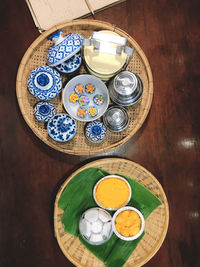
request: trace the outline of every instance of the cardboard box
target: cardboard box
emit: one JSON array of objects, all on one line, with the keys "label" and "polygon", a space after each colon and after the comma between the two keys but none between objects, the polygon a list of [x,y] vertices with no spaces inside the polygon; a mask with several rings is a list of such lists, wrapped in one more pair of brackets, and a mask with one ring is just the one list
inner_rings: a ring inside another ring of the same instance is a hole
[{"label": "cardboard box", "polygon": [[59,23],[61,23],[67,20],[71,20],[85,17],[89,15],[94,12],[95,13],[101,10],[122,2],[126,0],[117,0],[119,1],[113,0],[26,0],[36,26],[40,32],[46,30]]}]

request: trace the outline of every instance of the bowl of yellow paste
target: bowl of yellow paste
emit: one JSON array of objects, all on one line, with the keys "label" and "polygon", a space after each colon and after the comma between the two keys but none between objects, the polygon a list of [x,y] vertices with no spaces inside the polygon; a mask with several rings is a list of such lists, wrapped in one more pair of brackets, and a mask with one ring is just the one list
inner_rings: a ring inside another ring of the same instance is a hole
[{"label": "bowl of yellow paste", "polygon": [[145,221],[143,216],[141,212],[135,208],[134,207],[126,206],[116,211],[114,215],[112,220],[112,224],[113,232],[121,239],[127,241],[131,241],[137,239],[143,233],[145,225]]},{"label": "bowl of yellow paste", "polygon": [[98,206],[108,210],[117,210],[127,205],[130,200],[131,196],[132,193],[131,188],[127,180],[120,176],[116,175],[108,175],[99,180],[96,184],[93,190],[93,195],[94,199]]}]

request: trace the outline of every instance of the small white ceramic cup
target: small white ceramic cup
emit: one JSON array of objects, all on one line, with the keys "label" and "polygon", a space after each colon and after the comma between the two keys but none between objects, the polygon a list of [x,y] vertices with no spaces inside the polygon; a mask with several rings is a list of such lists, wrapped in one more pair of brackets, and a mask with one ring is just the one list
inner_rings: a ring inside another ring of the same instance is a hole
[{"label": "small white ceramic cup", "polygon": [[93,192],[93,197],[98,206],[99,206],[104,209],[108,210],[112,210],[114,211],[118,209],[109,208],[102,206],[97,200],[95,195],[97,187],[99,184],[101,182],[106,179],[113,178],[115,178],[123,180],[127,185],[129,189],[129,191],[130,193],[126,203],[125,202],[124,207],[130,200],[132,193],[132,191],[130,185],[125,178],[124,178],[120,176],[116,175],[112,174],[114,175],[109,175],[104,177],[98,181],[94,187]]},{"label": "small white ceramic cup", "polygon": [[[126,206],[126,207],[121,208],[117,210],[113,216],[112,223],[113,232],[114,232],[116,236],[125,241],[131,241],[136,239],[143,233],[145,226],[145,221],[143,216],[141,212],[135,208],[130,206]],[[126,210],[131,210],[136,212],[139,216],[141,220],[141,228],[138,234],[134,235],[135,236],[127,237],[123,236],[120,234],[118,232],[115,226],[115,220],[118,214]]]}]

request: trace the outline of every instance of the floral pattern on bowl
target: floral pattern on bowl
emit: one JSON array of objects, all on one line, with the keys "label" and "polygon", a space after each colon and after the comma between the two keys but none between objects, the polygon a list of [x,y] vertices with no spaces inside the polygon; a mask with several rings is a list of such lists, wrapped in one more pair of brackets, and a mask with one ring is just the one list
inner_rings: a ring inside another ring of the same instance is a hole
[{"label": "floral pattern on bowl", "polygon": [[80,65],[81,67],[82,60],[81,56],[81,52],[79,52],[73,56],[69,59],[60,64],[56,65],[55,68],[59,71],[65,74],[69,74],[74,72],[79,69]]},{"label": "floral pattern on bowl", "polygon": [[50,66],[56,66],[64,62],[69,59],[73,56],[80,51],[84,37],[80,34],[76,33],[71,33],[66,36],[62,37],[62,32],[63,31],[59,30],[50,37],[49,39],[55,42],[54,46],[52,46],[48,49],[47,56],[47,64]]},{"label": "floral pattern on bowl", "polygon": [[40,66],[36,68],[30,73],[30,74],[28,78],[28,89],[31,94],[38,99],[45,101],[51,100],[52,99],[58,96],[62,89],[62,80],[60,74],[55,70],[47,66]]},{"label": "floral pattern on bowl", "polygon": [[102,122],[96,120],[88,123],[85,128],[85,135],[88,140],[95,143],[100,142],[105,138],[106,134],[106,128]]},{"label": "floral pattern on bowl", "polygon": [[40,102],[36,104],[34,108],[34,115],[37,120],[41,122],[48,122],[50,118],[54,116],[56,113],[56,109],[54,105],[50,103],[46,102]]},{"label": "floral pattern on bowl", "polygon": [[51,118],[48,122],[47,128],[49,136],[54,140],[58,142],[66,142],[71,140],[75,135],[77,130],[77,126],[75,121],[72,117],[65,113],[60,113]]}]

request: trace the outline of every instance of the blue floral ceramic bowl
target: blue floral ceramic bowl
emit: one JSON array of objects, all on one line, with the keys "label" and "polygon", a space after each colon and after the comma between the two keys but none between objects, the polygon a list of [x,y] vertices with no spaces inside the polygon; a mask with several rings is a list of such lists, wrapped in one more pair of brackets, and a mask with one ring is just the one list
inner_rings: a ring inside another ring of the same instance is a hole
[{"label": "blue floral ceramic bowl", "polygon": [[81,54],[81,52],[79,52],[73,56],[69,59],[60,64],[55,66],[56,69],[61,72],[66,74],[70,74],[78,70],[81,65],[82,61]]},{"label": "blue floral ceramic bowl", "polygon": [[62,89],[62,80],[60,74],[55,70],[47,66],[40,66],[36,68],[30,73],[30,74],[28,78],[28,88],[30,93],[35,97],[41,100],[47,101],[52,99],[58,96]]},{"label": "blue floral ceramic bowl", "polygon": [[34,108],[34,115],[37,120],[41,122],[48,122],[50,118],[54,116],[56,113],[56,109],[54,105],[48,102],[40,102],[36,104]]},{"label": "blue floral ceramic bowl", "polygon": [[57,114],[48,121],[47,129],[48,131],[49,136],[54,140],[58,142],[66,142],[71,140],[75,135],[77,130],[77,126],[75,121],[72,117],[65,113],[59,113],[61,114]]},{"label": "blue floral ceramic bowl", "polygon": [[62,37],[62,31],[60,30],[55,33],[49,38],[50,40],[55,42],[54,46],[53,46],[48,49],[47,56],[47,64],[50,66],[56,66],[64,62],[69,59],[73,56],[80,51],[84,37],[80,34],[76,33],[71,33],[66,36]]},{"label": "blue floral ceramic bowl", "polygon": [[95,143],[101,142],[105,137],[106,135],[106,128],[102,122],[96,120],[88,123],[85,128],[85,135],[88,140]]}]

